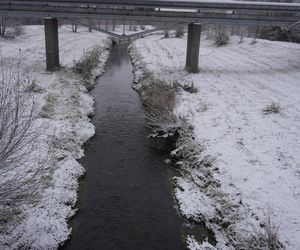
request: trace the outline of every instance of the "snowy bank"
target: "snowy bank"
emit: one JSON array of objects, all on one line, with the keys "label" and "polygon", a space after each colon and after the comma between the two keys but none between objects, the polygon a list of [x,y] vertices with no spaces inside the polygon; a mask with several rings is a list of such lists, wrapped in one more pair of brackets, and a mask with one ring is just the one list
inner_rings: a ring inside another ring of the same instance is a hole
[{"label": "snowy bank", "polygon": [[[216,47],[212,41],[202,39],[200,51],[200,74],[188,74],[184,71],[186,48],[186,38],[176,38],[164,39],[160,34],[135,41],[131,48],[131,54],[135,69],[135,78],[137,89],[149,75],[167,82],[177,82],[181,85],[192,86],[197,89],[198,93],[192,93],[182,90],[177,97],[177,104],[174,111],[178,116],[186,119],[193,127],[194,144],[199,148],[196,161],[200,164],[195,167],[183,162],[184,174],[173,179],[177,186],[175,193],[183,215],[193,220],[204,220],[207,227],[213,229],[217,240],[216,248],[221,249],[262,247],[270,237],[278,232],[280,243],[287,249],[298,249],[300,245],[300,143],[300,65],[300,45],[297,44],[259,40],[253,45],[250,40],[245,39],[243,43],[238,44],[238,38],[232,37],[228,46]],[[212,249],[209,243],[197,243],[193,237],[189,236],[186,242],[191,249]],[[182,141],[177,143],[178,151],[184,151],[191,142],[190,138],[182,138]],[[273,112],[266,111],[272,103],[280,109]]]},{"label": "snowy bank", "polygon": [[1,39],[0,43],[5,71],[14,66],[15,62],[20,58],[22,71],[27,73],[32,83],[31,89],[34,93],[39,115],[35,121],[34,126],[43,128],[41,137],[35,145],[37,152],[41,155],[47,155],[47,151],[51,152],[49,162],[46,181],[39,190],[40,198],[33,204],[27,204],[22,207],[21,219],[16,226],[12,223],[7,226],[11,229],[0,234],[0,249],[55,249],[70,236],[71,230],[68,224],[68,220],[75,212],[74,206],[77,198],[78,178],[84,174],[84,168],[76,161],[84,155],[82,147],[85,142],[94,135],[95,129],[89,118],[93,113],[93,99],[88,93],[86,85],[80,75],[74,73],[71,67],[89,50],[96,46],[100,49],[99,65],[93,74],[103,73],[105,63],[108,57],[111,40],[105,35],[98,33],[89,33],[87,29],[80,29],[77,33],[73,33],[69,27],[63,26],[59,28],[60,59],[62,67],[58,72],[45,72],[45,47],[43,26],[25,26],[23,35],[11,40]]}]

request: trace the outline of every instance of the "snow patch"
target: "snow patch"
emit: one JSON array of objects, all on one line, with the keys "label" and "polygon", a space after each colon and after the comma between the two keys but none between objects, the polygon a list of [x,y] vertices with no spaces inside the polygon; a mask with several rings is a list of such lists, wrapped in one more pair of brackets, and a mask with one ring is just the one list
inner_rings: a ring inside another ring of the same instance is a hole
[{"label": "snow patch", "polygon": [[[192,82],[199,92],[193,94],[182,91],[177,98],[177,104],[174,112],[180,117],[185,118],[194,128],[193,133],[195,140],[206,151],[199,154],[199,158],[206,156],[212,157],[214,161],[210,169],[212,180],[220,184],[213,193],[200,186],[207,180],[203,176],[203,169],[184,169],[189,173],[175,179],[178,186],[175,191],[182,212],[186,217],[203,218],[216,234],[218,249],[229,249],[240,243],[246,236],[251,235],[247,240],[252,241],[264,227],[263,223],[267,206],[272,208],[272,220],[275,226],[279,226],[279,239],[286,249],[297,249],[300,244],[300,184],[299,180],[300,164],[299,144],[300,140],[300,80],[299,66],[300,54],[300,44],[267,41],[257,39],[257,43],[253,44],[247,39],[240,45],[237,37],[231,37],[230,44],[218,48],[210,41],[202,39],[200,51],[200,74],[188,74],[184,71],[186,48],[186,38],[175,38],[163,39],[162,36],[154,35],[135,41],[130,49],[135,69],[135,78],[137,89],[144,78],[150,75],[168,81],[177,81],[183,85]],[[281,110],[277,113],[265,114],[264,109],[272,103],[278,103]],[[219,213],[232,216],[229,221],[220,222],[215,220],[220,217]],[[222,196],[216,196],[215,191]]]}]

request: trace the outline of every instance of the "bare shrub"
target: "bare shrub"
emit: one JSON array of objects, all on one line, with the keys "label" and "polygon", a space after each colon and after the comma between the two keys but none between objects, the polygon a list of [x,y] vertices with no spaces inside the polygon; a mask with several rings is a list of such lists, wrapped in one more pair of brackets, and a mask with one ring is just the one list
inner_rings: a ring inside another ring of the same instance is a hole
[{"label": "bare shrub", "polygon": [[176,29],[175,36],[176,38],[180,38],[184,36],[184,31],[183,27],[180,27],[180,26]]},{"label": "bare shrub", "polygon": [[142,88],[139,90],[146,112],[146,124],[151,128],[153,132],[152,136],[156,136],[171,137],[175,135],[181,127],[185,127],[185,123],[184,120],[175,115],[173,111],[175,105],[176,99],[176,94],[182,89],[191,93],[195,93],[198,91],[194,86],[193,82],[187,82],[183,85],[175,80],[168,82],[160,79],[154,78],[151,74],[146,77],[143,80]]},{"label": "bare shrub", "polygon": [[207,40],[211,38],[211,27],[207,25],[206,26],[205,24],[204,29],[206,32],[206,38],[205,39]]},{"label": "bare shrub", "polygon": [[10,26],[12,27],[7,27],[5,34],[5,38],[8,39],[14,39],[14,38],[19,36],[25,33],[24,32],[24,31],[22,26]]},{"label": "bare shrub", "polygon": [[76,24],[72,24],[72,31],[73,33],[77,33],[78,29],[78,25]]},{"label": "bare shrub", "polygon": [[[284,41],[291,42],[300,43],[300,38],[299,29],[295,28],[287,30],[288,29],[283,29],[279,27],[275,27],[266,34],[268,32],[261,32],[261,37],[264,38],[277,41]],[[298,25],[299,27],[299,24]]]},{"label": "bare shrub", "polygon": [[266,114],[273,114],[280,113],[281,109],[281,107],[279,103],[272,102],[272,103],[268,105],[263,109],[263,113]]},{"label": "bare shrub", "polygon": [[242,33],[240,35],[239,43],[238,41],[239,44],[243,43],[243,39],[244,37]]},{"label": "bare shrub", "polygon": [[18,25],[18,26],[15,27],[15,35],[17,36],[19,36],[25,33],[24,32],[23,26]]},{"label": "bare shrub", "polygon": [[257,42],[256,38],[252,38],[252,39],[250,43],[252,45],[256,44]]},{"label": "bare shrub", "polygon": [[24,27],[19,24],[21,24],[19,20],[14,18],[10,18],[3,16],[1,16],[0,19],[0,36],[7,38],[13,38],[21,35],[24,33],[23,28]]},{"label": "bare shrub", "polygon": [[164,31],[164,38],[169,38],[169,30],[167,29],[165,30]]},{"label": "bare shrub", "polygon": [[116,26],[116,22],[114,21],[112,21],[112,31],[115,31]]},{"label": "bare shrub", "polygon": [[45,104],[40,112],[40,116],[43,118],[48,118],[48,119],[52,117],[55,113],[55,109],[54,105],[55,101],[55,97],[53,93],[49,93],[46,99],[46,104]]},{"label": "bare shrub", "polygon": [[35,144],[39,137],[39,133],[38,128],[33,126],[33,122],[36,117],[36,107],[34,97],[32,93],[28,91],[28,87],[31,83],[29,77],[25,74],[20,73],[20,67],[16,71],[10,68],[8,71],[4,70],[3,61],[1,61],[1,71],[2,75],[0,81],[0,226],[0,232],[4,230],[6,223],[14,218],[15,219],[20,211],[21,204],[27,203],[37,198],[37,191],[42,182],[43,171],[46,167],[46,162],[36,153]]},{"label": "bare shrub", "polygon": [[153,129],[155,135],[169,136],[174,134],[179,126],[177,116],[173,114],[173,109],[175,104],[176,94],[176,88],[171,84],[167,84],[160,80],[152,78],[147,78],[148,84],[144,88],[142,96],[142,100],[145,107],[146,113],[146,121],[148,126]]},{"label": "bare shrub", "polygon": [[92,71],[98,64],[99,62],[99,58],[101,51],[101,50],[100,46],[95,46],[94,48],[86,52],[82,58],[77,62],[75,64],[73,67],[73,70],[77,73],[82,75],[85,80],[89,79],[91,77]]},{"label": "bare shrub", "polygon": [[225,28],[221,26],[220,26],[215,29],[216,33],[216,35],[214,41],[215,45],[219,47],[220,46],[226,45],[229,41],[229,37]]},{"label": "bare shrub", "polygon": [[32,81],[31,82],[31,83],[25,87],[24,91],[26,92],[37,93],[41,93],[43,91],[42,88],[39,87],[34,80]]},{"label": "bare shrub", "polygon": [[239,38],[240,38],[238,43],[240,44],[243,43],[244,39],[245,36],[248,31],[248,28],[243,26],[240,26],[238,30],[238,32]]}]

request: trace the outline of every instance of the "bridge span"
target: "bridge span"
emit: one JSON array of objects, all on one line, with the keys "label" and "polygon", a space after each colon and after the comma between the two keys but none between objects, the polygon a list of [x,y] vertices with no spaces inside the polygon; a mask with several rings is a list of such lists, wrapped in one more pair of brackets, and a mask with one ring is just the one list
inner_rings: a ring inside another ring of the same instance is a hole
[{"label": "bridge span", "polygon": [[192,72],[198,72],[198,66],[201,29],[201,24],[237,24],[263,26],[288,26],[300,20],[300,3],[281,3],[236,1],[228,0],[223,1],[219,0],[178,1],[146,0],[50,0],[43,1],[35,0],[1,0],[0,5],[0,15],[10,17],[32,17],[45,18],[46,54],[47,69],[52,70],[59,66],[59,54],[57,20],[58,18],[95,19],[103,19],[123,21],[141,21],[146,24],[149,23],[184,23],[188,24],[188,36],[186,66],[187,71]]}]

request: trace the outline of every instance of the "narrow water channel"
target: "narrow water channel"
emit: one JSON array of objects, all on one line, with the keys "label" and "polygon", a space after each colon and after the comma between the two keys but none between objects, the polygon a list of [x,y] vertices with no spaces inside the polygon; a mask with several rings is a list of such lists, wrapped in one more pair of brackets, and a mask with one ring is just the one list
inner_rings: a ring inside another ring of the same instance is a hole
[{"label": "narrow water channel", "polygon": [[124,249],[133,250],[184,249],[181,234],[182,223],[173,206],[172,189],[169,180],[170,174],[167,168],[163,163],[163,156],[159,155],[149,144],[146,137],[149,132],[144,125],[143,108],[138,95],[131,87],[133,79],[132,67],[127,50],[127,44],[118,44],[113,47],[106,68],[106,73],[100,78],[91,93],[96,101],[95,114],[93,121],[96,127],[96,136],[92,139],[82,163],[86,169],[87,173],[82,183],[79,207],[79,212],[72,221],[73,232],[72,237],[64,249],[74,249],[87,250],[92,249],[111,250]]}]

